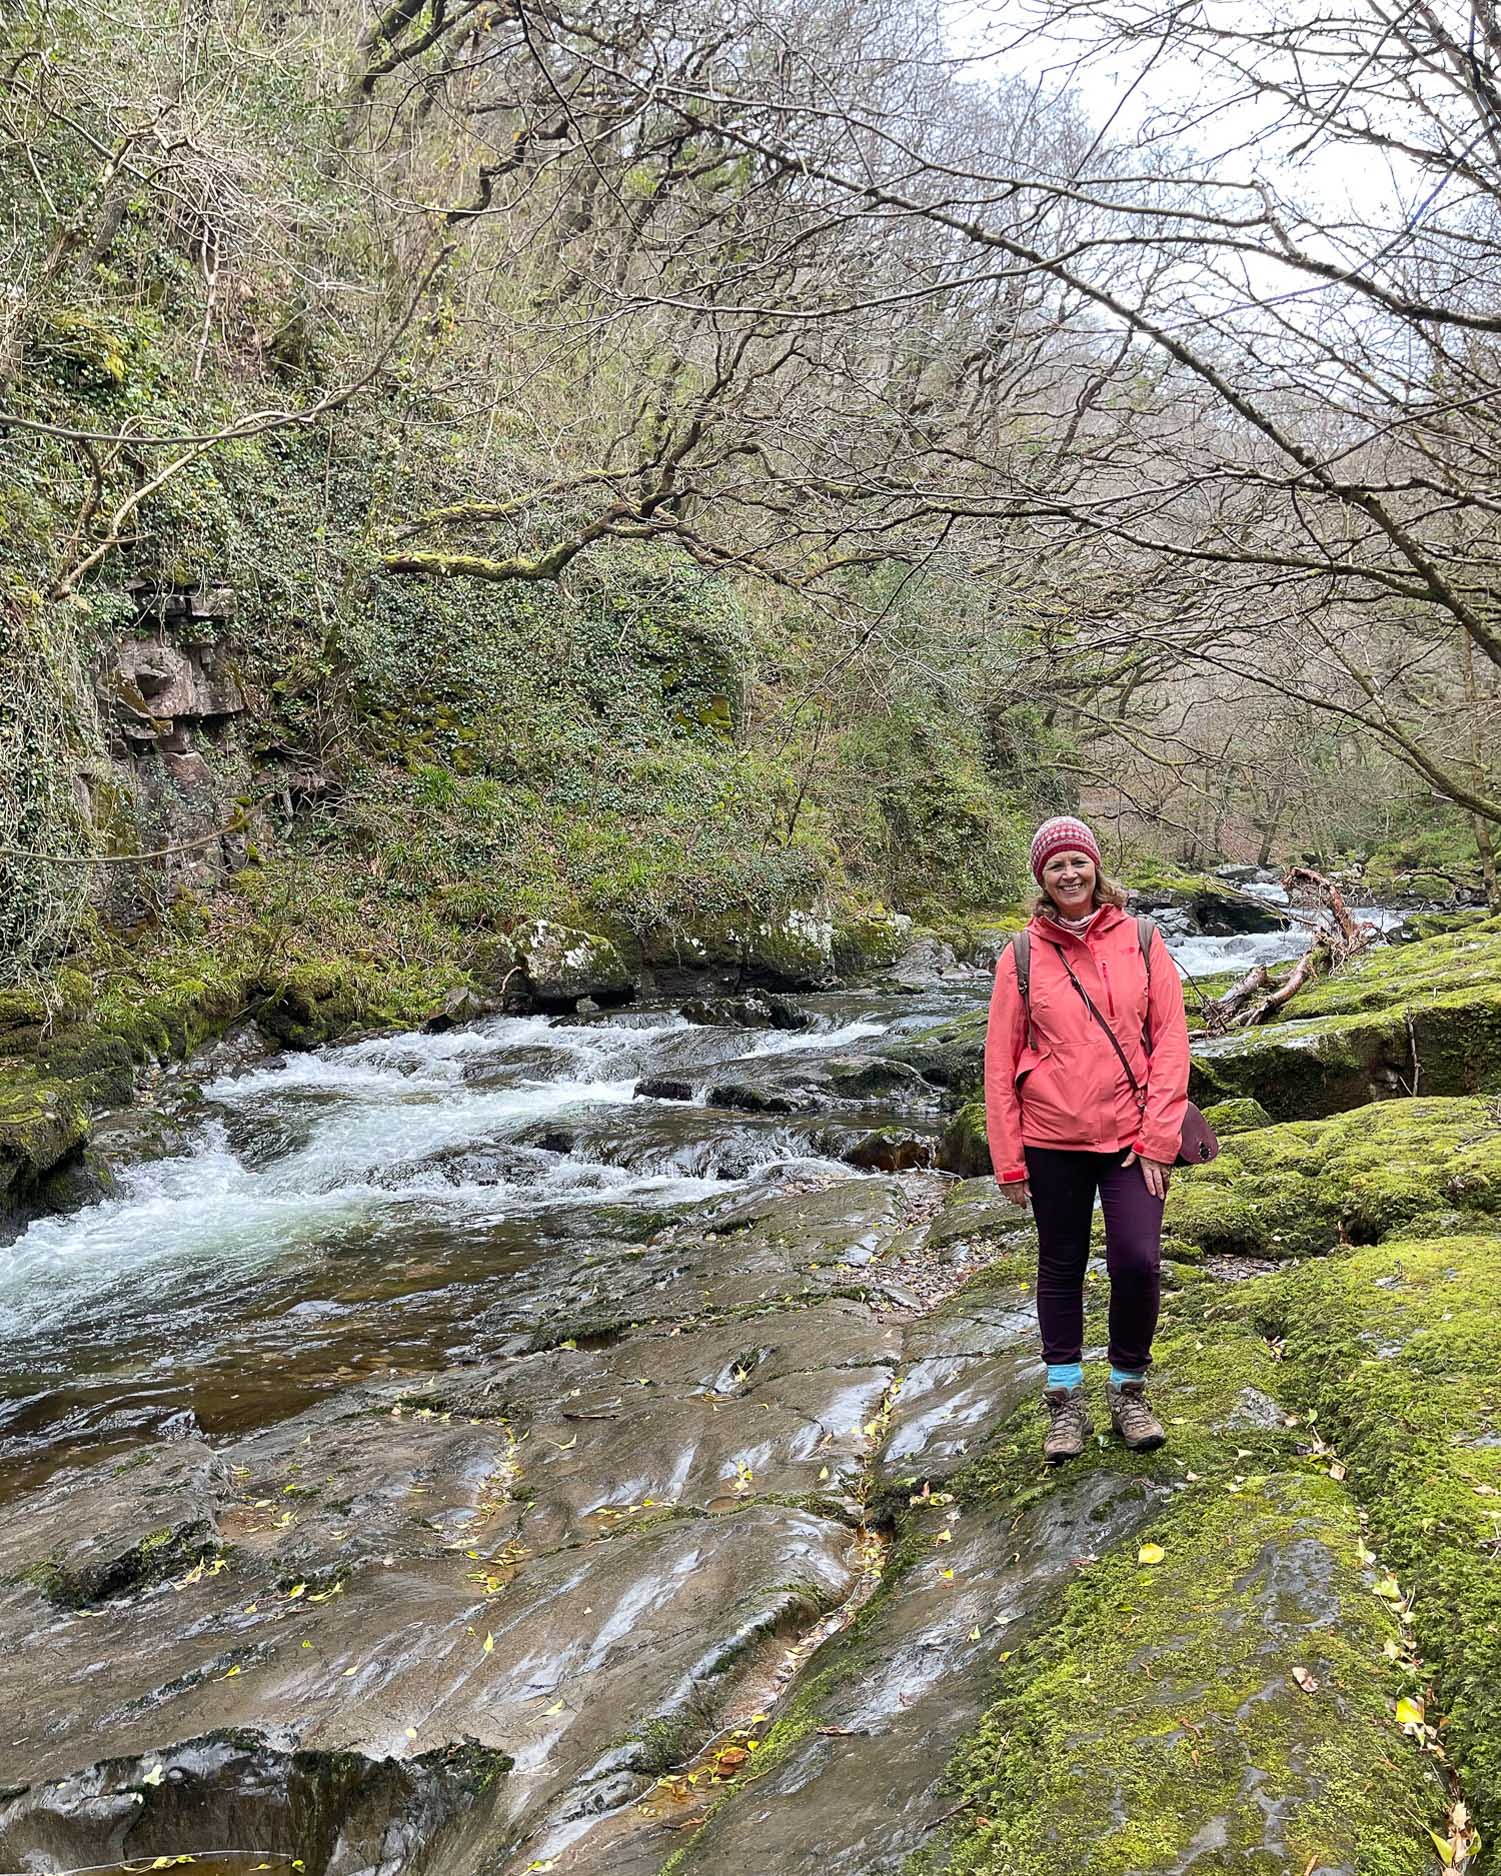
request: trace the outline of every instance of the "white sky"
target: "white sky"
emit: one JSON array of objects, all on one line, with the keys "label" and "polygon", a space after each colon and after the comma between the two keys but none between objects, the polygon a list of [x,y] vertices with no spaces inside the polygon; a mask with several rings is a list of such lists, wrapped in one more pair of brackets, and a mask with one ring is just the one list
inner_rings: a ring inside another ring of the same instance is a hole
[{"label": "white sky", "polygon": [[[1072,39],[1059,36],[1041,60],[1042,43],[1033,39],[1023,48],[986,54],[986,47],[1004,47],[1018,36],[1019,15],[1005,0],[946,0],[944,10],[954,51],[975,61],[970,68],[977,79],[989,71],[1072,88],[1095,126],[1103,127],[1113,116],[1112,139],[1138,135],[1146,121],[1200,106],[1209,96],[1205,71],[1186,57],[1156,54],[1150,45],[1114,45],[1081,26]],[[1270,136],[1271,114],[1266,106],[1243,104],[1230,108],[1186,139],[1219,180],[1229,183],[1264,178],[1284,197],[1341,220],[1368,220],[1383,227],[1405,219],[1421,202],[1427,185],[1413,173],[1396,175],[1371,148],[1325,142],[1295,159],[1287,153],[1292,138]],[[1221,0],[1217,10],[1246,21],[1266,11],[1253,0]]]}]

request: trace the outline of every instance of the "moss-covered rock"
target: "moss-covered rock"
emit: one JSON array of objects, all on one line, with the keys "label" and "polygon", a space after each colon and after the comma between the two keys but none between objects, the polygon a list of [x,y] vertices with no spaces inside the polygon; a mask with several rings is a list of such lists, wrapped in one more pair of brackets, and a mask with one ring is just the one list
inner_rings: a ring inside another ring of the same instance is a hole
[{"label": "moss-covered rock", "polygon": [[992,1170],[988,1146],[984,1100],[971,1100],[960,1107],[949,1119],[941,1139],[938,1158],[939,1167],[967,1179],[981,1177]]},{"label": "moss-covered rock", "polygon": [[987,1011],[982,1008],[894,1041],[884,1053],[913,1067],[930,1083],[949,1092],[957,1101],[978,1090],[982,1083]]},{"label": "moss-covered rock", "polygon": [[914,927],[910,917],[878,910],[866,913],[852,913],[834,920],[832,939],[832,961],[838,972],[845,976],[886,969],[897,961],[912,941]]},{"label": "moss-covered rock", "polygon": [[634,994],[634,977],[622,956],[610,939],[539,918],[522,927],[511,939],[524,975],[525,986],[542,1008],[572,1004],[586,995],[602,1002],[619,1001]]},{"label": "moss-covered rock", "polygon": [[1337,1450],[1350,1484],[1369,1512],[1371,1542],[1411,1600],[1417,1649],[1431,1674],[1443,1714],[1443,1740],[1487,1841],[1501,1829],[1501,1336],[1501,1243],[1491,1234],[1388,1241],[1248,1286],[1243,1307],[1282,1342],[1281,1384],[1295,1404],[1316,1414],[1320,1434]]},{"label": "moss-covered rock", "polygon": [[1353,1503],[1327,1479],[1283,1471],[1248,1475],[1239,1489],[1185,1490],[1149,1533],[1161,1560],[1144,1566],[1129,1548],[1086,1568],[1037,1642],[1004,1665],[999,1698],[959,1759],[954,1782],[974,1813],[946,1866],[956,1876],[1128,1876],[1188,1869],[1359,1870],[1363,1876],[1412,1876],[1432,1863],[1427,1827],[1443,1819],[1444,1788],[1398,1731],[1384,1648],[1400,1631],[1358,1564],[1360,1530]]},{"label": "moss-covered rock", "polygon": [[1279,1258],[1320,1254],[1345,1243],[1373,1243],[1398,1235],[1438,1235],[1492,1228],[1501,1208],[1501,1130],[1494,1105],[1484,1100],[1435,1098],[1383,1104],[1327,1120],[1271,1126],[1229,1137],[1216,1161],[1173,1180],[1165,1216],[1164,1249],[1171,1258],[1192,1259],[1211,1252]]},{"label": "moss-covered rock", "polygon": [[1202,1104],[1233,1098],[1255,1098],[1276,1120],[1314,1118],[1396,1095],[1501,1093],[1501,919],[1490,918],[1407,946],[1377,946],[1331,977],[1300,992],[1279,1021],[1221,1038],[1195,1042],[1191,1094]]},{"label": "moss-covered rock", "polygon": [[290,1049],[309,1049],[327,1042],[352,1027],[373,1003],[372,988],[363,972],[331,963],[304,963],[293,968],[277,981],[257,986],[258,994],[253,1006],[256,1023],[270,1036]]},{"label": "moss-covered rock", "polygon": [[[949,1778],[961,1808],[950,1841],[908,1870],[965,1876],[1168,1876],[1168,1872],[1343,1869],[1369,1876],[1413,1876],[1432,1865],[1427,1828],[1443,1820],[1444,1788],[1396,1723],[1394,1700],[1411,1686],[1390,1663],[1402,1631],[1375,1587],[1355,1497],[1311,1453],[1312,1437],[1281,1400],[1284,1372],[1240,1286],[1201,1285],[1168,1293],[1157,1348],[1157,1403],[1171,1436],[1161,1451],[1136,1456],[1102,1433],[1075,1464],[1052,1472],[1040,1464],[1041,1416],[1025,1408],[950,1485],[966,1508],[1008,1504],[1018,1518],[1101,1469],[1143,1481],[1156,1506],[1153,1521],[1125,1544],[1086,1546],[1068,1588],[1035,1622],[1029,1641],[1001,1658],[994,1702],[957,1756]],[[1104,1284],[1087,1289],[1086,1344],[1104,1339]]]},{"label": "moss-covered rock", "polygon": [[1204,1109],[1205,1118],[1220,1137],[1248,1131],[1271,1124],[1271,1118],[1259,1102],[1249,1099],[1232,1099],[1210,1105]]},{"label": "moss-covered rock", "polygon": [[1287,923],[1280,910],[1253,896],[1236,891],[1232,885],[1211,875],[1175,871],[1165,867],[1136,868],[1130,880],[1130,909],[1134,912],[1156,912],[1171,909],[1187,912],[1202,933],[1214,935],[1277,931]]},{"label": "moss-covered rock", "polygon": [[24,1066],[0,1072],[0,1205],[8,1209],[24,1198],[28,1190],[86,1141],[88,1133],[87,1108],[66,1082]]}]

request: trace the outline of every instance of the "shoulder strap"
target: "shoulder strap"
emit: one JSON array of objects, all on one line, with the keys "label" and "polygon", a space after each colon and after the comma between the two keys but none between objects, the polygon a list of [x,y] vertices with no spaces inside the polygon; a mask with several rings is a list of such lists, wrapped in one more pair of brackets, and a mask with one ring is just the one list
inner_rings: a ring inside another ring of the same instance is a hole
[{"label": "shoulder strap", "polygon": [[1152,1042],[1150,1024],[1151,960],[1151,943],[1156,927],[1150,915],[1143,913],[1136,916],[1135,922],[1146,975],[1148,995],[1148,1009],[1143,1024],[1143,1044],[1149,1058],[1152,1051]]},{"label": "shoulder strap", "polygon": [[1030,934],[1025,928],[1013,934],[1010,942],[1014,957],[1018,984],[1023,1001],[1030,1009]]},{"label": "shoulder strap", "polygon": [[1024,1009],[1027,1047],[1035,1047],[1030,1004],[1030,932],[1025,928],[1013,934],[1009,942],[1013,953],[1018,986]]}]

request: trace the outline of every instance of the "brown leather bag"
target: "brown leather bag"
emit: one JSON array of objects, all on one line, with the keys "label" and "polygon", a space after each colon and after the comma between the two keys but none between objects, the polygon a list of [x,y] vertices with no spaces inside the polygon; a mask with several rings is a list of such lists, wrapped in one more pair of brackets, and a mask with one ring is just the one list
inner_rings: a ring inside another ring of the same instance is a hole
[{"label": "brown leather bag", "polygon": [[[1192,1101],[1187,1102],[1175,1166],[1193,1166],[1209,1162],[1217,1155],[1221,1143],[1200,1109]],[[1122,1065],[1140,1112],[1144,1116],[1147,1097],[1110,1025],[1091,1000],[1073,970],[1061,946],[1054,946],[1068,975],[1090,1013],[1108,1037]],[[1012,942],[1019,988],[1026,1011],[1029,1034],[1031,1023],[1030,988],[1030,934],[1025,930],[1015,935]],[[1151,938],[1156,926],[1144,913],[1135,919],[1150,994],[1151,964]],[[1149,1059],[1152,1051],[1149,1023],[1143,1023],[1143,1045]]]}]

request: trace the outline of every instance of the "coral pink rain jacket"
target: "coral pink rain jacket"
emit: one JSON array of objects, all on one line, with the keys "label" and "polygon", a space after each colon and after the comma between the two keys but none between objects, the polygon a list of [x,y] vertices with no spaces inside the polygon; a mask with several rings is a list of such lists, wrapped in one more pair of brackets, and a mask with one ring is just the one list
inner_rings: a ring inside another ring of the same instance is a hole
[{"label": "coral pink rain jacket", "polygon": [[[1170,1165],[1179,1150],[1189,1078],[1189,1044],[1179,976],[1159,932],[1151,934],[1150,1027],[1153,1049],[1149,1060],[1143,1042],[1143,1021],[1148,1013],[1148,978],[1135,920],[1113,906],[1104,906],[1080,939],[1046,919],[1032,918],[1029,961],[1032,1040],[1029,1046],[1013,948],[1008,945],[998,964],[989,1012],[984,1079],[989,1147],[996,1178],[1003,1185],[1026,1178],[1023,1145],[1106,1153],[1129,1149]],[[1069,980],[1059,949],[1119,1041],[1148,1097],[1143,1115],[1113,1047]]]}]

